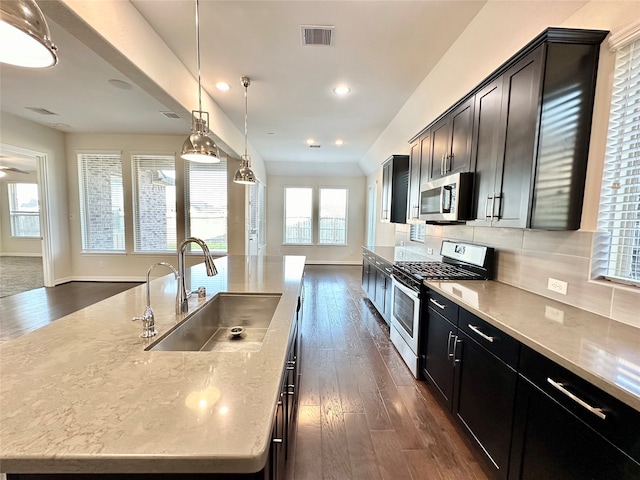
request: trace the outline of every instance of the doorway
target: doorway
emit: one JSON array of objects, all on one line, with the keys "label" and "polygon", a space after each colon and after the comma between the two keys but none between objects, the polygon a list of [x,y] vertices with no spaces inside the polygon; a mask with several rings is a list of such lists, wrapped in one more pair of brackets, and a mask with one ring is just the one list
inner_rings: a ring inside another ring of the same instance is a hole
[{"label": "doorway", "polygon": [[[55,286],[54,279],[51,239],[48,205],[48,189],[47,156],[42,153],[20,147],[0,143],[0,172],[5,174],[0,180],[3,184],[2,192],[3,198],[2,204],[7,205],[6,212],[6,220],[3,220],[0,232],[3,244],[1,250],[3,255],[32,257],[40,255],[42,259],[42,271],[44,286],[50,287]],[[3,200],[9,199],[9,184],[14,192],[14,198],[18,198],[19,185],[23,186],[22,190],[29,192],[29,185],[35,185],[37,190],[32,197],[37,196],[37,208],[31,208],[27,207],[10,212],[8,206],[9,202]],[[26,221],[31,223],[31,230],[37,233],[26,232],[24,240],[12,229],[19,223],[24,225]],[[29,240],[34,240],[29,246]],[[3,209],[3,218],[6,211]],[[33,217],[35,212],[37,220]]]}]

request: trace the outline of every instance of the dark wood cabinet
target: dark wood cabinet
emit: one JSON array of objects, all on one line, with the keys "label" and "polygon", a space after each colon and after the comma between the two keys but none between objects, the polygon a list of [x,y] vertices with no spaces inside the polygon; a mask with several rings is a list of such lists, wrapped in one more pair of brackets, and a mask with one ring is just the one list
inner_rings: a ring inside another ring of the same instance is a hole
[{"label": "dark wood cabinet", "polygon": [[407,210],[407,223],[422,223],[419,219],[420,184],[421,182],[421,145],[419,139],[414,142],[410,145],[409,166],[409,174]]},{"label": "dark wood cabinet", "polygon": [[607,32],[563,29],[548,29],[507,63],[492,80],[485,83],[476,93],[472,161],[475,177],[474,209],[475,218],[471,225],[546,229],[551,230],[570,230],[579,228],[583,196],[599,46]]},{"label": "dark wood cabinet", "polygon": [[406,223],[407,215],[407,211],[409,171],[409,155],[392,155],[383,165],[382,193],[381,210],[381,222]]},{"label": "dark wood cabinet", "polygon": [[530,349],[523,347],[521,363],[521,373],[518,383],[513,442],[509,480],[559,479],[581,480],[602,479],[630,480],[640,478],[640,413],[623,404],[555,363]]},{"label": "dark wood cabinet", "polygon": [[431,138],[428,164],[429,172],[427,181],[445,176],[453,173],[469,171],[471,158],[472,134],[474,105],[472,96],[461,103],[439,120],[430,128]]},{"label": "dark wood cabinet", "polygon": [[427,320],[426,337],[424,341],[423,372],[432,389],[445,405],[456,417],[477,443],[487,459],[487,466],[493,469],[495,478],[506,480],[509,466],[509,457],[517,378],[516,368],[520,343],[443,297],[433,292],[427,292],[427,306],[422,318]]},{"label": "dark wood cabinet", "polygon": [[388,325],[390,323],[391,313],[391,304],[392,282],[391,277],[392,269],[392,265],[382,258],[367,251],[363,251],[362,283],[363,289],[369,299]]},{"label": "dark wood cabinet", "polygon": [[362,287],[367,296],[372,296],[375,283],[375,270],[373,256],[366,252],[363,253],[362,278]]}]

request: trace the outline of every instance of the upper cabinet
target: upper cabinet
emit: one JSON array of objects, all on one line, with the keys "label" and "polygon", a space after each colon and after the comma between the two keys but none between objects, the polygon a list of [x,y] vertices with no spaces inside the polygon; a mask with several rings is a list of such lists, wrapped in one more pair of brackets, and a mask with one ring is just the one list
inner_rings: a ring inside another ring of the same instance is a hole
[{"label": "upper cabinet", "polygon": [[418,139],[410,145],[409,166],[408,195],[407,210],[407,223],[422,223],[419,219],[419,206],[420,194],[421,172],[421,160],[420,141]]},{"label": "upper cabinet", "polygon": [[579,229],[584,191],[599,49],[608,31],[549,28],[527,45],[461,100],[411,140],[412,146],[424,139],[429,144],[427,149],[421,148],[422,175],[421,184],[451,173],[469,171],[475,172],[473,203],[474,220],[467,223],[474,226],[493,226],[561,230]]},{"label": "upper cabinet", "polygon": [[409,155],[392,155],[383,165],[381,218],[381,222],[402,223],[406,223],[407,215],[408,190],[409,170]]}]

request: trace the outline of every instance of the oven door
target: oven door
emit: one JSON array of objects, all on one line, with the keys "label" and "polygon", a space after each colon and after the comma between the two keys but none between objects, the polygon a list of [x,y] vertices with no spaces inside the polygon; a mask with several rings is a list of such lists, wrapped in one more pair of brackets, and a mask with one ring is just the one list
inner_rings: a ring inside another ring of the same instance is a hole
[{"label": "oven door", "polygon": [[412,289],[399,282],[396,278],[393,278],[392,285],[391,332],[391,340],[409,367],[413,374],[417,377],[417,363],[418,341],[420,306],[420,297],[419,292]]}]

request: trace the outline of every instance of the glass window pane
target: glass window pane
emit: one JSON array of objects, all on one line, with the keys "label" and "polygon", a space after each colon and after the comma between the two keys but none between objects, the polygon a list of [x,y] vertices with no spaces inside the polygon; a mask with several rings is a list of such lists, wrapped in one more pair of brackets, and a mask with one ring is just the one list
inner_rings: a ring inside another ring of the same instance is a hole
[{"label": "glass window pane", "polygon": [[132,155],[133,180],[134,196],[133,200],[134,216],[134,250],[138,252],[177,251],[176,211],[175,160],[173,155]]},{"label": "glass window pane", "polygon": [[[212,253],[226,253],[228,249],[227,220],[227,164],[225,159],[219,163],[210,164],[186,162],[186,196],[185,205],[187,212],[187,235],[199,238],[205,242]],[[199,250],[198,245],[191,243],[190,248]]]},{"label": "glass window pane", "polygon": [[287,187],[285,190],[285,221],[284,244],[312,244],[312,188],[301,188]]},{"label": "glass window pane", "polygon": [[320,193],[319,218],[319,244],[328,245],[346,245],[347,241],[347,189],[339,188],[321,188]]},{"label": "glass window pane", "polygon": [[8,188],[11,235],[15,237],[40,237],[40,225],[38,187],[37,183],[9,183]]},{"label": "glass window pane", "polygon": [[124,201],[121,158],[119,153],[78,153],[79,186],[80,190],[80,216],[83,251],[114,251],[123,252],[125,248],[124,213]]}]

